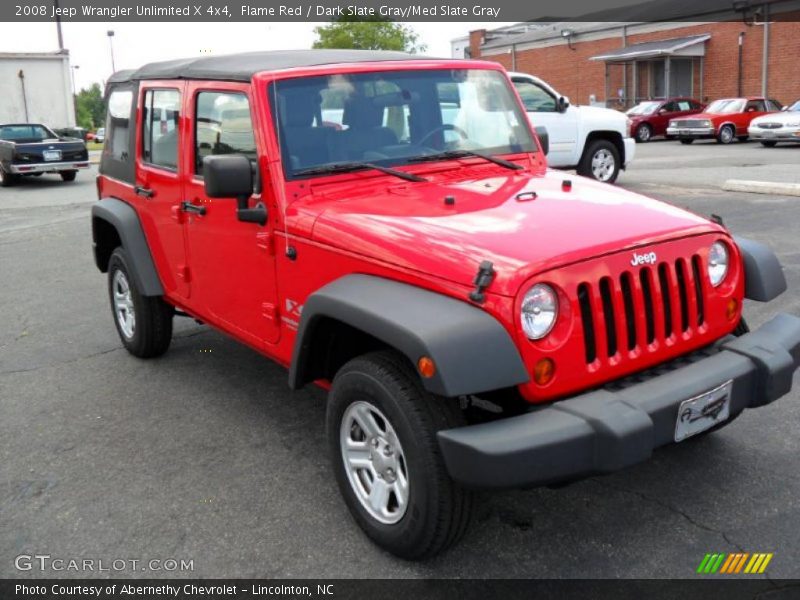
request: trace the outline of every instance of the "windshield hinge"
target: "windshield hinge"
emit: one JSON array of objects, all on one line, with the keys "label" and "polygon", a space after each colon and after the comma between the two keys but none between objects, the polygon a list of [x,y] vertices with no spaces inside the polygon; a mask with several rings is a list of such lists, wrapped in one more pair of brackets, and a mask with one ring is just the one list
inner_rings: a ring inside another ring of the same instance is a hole
[{"label": "windshield hinge", "polygon": [[484,260],[480,264],[473,283],[477,287],[469,295],[469,299],[477,303],[483,303],[485,300],[484,290],[491,284],[495,274],[492,261]]}]

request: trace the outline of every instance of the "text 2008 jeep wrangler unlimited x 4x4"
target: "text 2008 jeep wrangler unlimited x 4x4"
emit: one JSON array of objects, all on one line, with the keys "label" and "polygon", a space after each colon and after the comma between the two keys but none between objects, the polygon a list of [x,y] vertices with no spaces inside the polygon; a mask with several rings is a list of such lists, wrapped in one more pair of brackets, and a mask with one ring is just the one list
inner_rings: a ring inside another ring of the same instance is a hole
[{"label": "text 2008 jeep wrangler unlimited x 4x4", "polygon": [[377,544],[402,557],[423,558],[441,551],[458,539],[469,521],[473,489],[550,485],[617,470],[649,458],[653,449],[727,424],[745,409],[766,405],[789,391],[800,356],[800,318],[781,314],[749,334],[741,315],[743,298],[770,301],[787,287],[777,257],[762,244],[733,237],[717,222],[609,185],[546,170],[544,135],[538,140],[502,67],[489,62],[424,59],[394,52],[296,51],[209,57],[153,64],[111,77],[108,86],[109,119],[92,219],[96,265],[108,275],[113,318],[124,346],[137,357],[154,357],[168,350],[175,311],[212,325],[288,367],[291,389],[313,382],[328,388],[327,431],[334,475],[354,519]]}]

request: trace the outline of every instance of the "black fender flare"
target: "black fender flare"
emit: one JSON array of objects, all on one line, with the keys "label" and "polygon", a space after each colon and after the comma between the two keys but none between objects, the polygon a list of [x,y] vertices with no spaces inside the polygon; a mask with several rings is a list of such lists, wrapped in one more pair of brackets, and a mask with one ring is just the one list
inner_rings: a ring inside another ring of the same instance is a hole
[{"label": "black fender flare", "polygon": [[782,294],[787,288],[787,284],[783,270],[779,260],[773,251],[767,246],[759,242],[746,238],[734,236],[734,240],[740,251],[742,258],[745,277],[745,298],[761,302],[767,302]]},{"label": "black fender flare", "polygon": [[370,335],[405,355],[414,366],[423,355],[432,358],[436,366],[435,376],[421,379],[428,392],[448,397],[472,394],[514,386],[527,382],[529,376],[512,338],[506,330],[494,317],[472,304],[414,286],[375,276],[356,274],[342,277],[322,287],[308,297],[302,310],[289,373],[290,388],[297,389],[310,381],[307,371],[316,324],[325,317],[335,319]]},{"label": "black fender flare", "polygon": [[92,208],[93,247],[96,265],[101,272],[107,272],[107,265],[103,264],[98,246],[97,221],[104,221],[111,225],[116,231],[123,247],[131,260],[132,275],[138,290],[145,296],[162,296],[164,291],[139,219],[135,209],[127,203],[115,198],[104,198],[95,203]]}]

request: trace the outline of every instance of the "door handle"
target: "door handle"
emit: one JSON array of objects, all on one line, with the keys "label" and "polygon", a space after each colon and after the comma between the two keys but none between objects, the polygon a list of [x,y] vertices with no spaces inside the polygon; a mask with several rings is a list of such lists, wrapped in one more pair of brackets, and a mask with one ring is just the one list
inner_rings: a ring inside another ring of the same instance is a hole
[{"label": "door handle", "polygon": [[206,214],[206,207],[194,204],[189,201],[183,201],[181,205],[181,209],[185,212],[189,212],[194,213],[201,216]]},{"label": "door handle", "polygon": [[154,196],[154,190],[140,186],[135,186],[134,189],[135,194],[146,198],[150,198]]}]

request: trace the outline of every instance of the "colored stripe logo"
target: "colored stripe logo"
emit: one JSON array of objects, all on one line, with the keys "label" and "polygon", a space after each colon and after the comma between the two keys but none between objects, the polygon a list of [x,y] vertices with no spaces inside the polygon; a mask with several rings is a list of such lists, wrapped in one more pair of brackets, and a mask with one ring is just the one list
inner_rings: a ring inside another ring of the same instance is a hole
[{"label": "colored stripe logo", "polygon": [[763,574],[773,557],[773,553],[706,553],[696,571],[699,574]]}]

